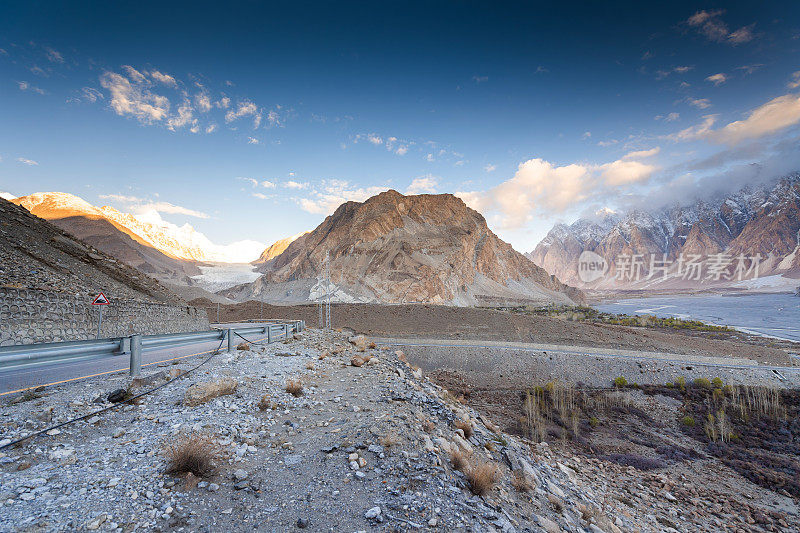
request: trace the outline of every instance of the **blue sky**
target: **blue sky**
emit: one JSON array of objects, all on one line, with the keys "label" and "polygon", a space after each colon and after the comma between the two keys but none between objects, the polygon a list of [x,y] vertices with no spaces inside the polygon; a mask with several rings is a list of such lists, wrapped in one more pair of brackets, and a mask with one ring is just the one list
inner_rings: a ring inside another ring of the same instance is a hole
[{"label": "blue sky", "polygon": [[4,2],[0,14],[0,190],[19,196],[45,190],[71,192],[94,204],[158,216],[174,225],[188,223],[218,244],[247,239],[267,243],[314,227],[343,200],[361,200],[381,190],[457,193],[486,216],[491,228],[521,251],[530,251],[556,221],[569,221],[603,207],[616,209],[706,196],[800,168],[797,125],[800,121],[800,8],[797,2],[743,3],[725,6],[672,1],[669,5],[561,3],[557,6],[461,2],[260,4],[255,2],[117,3]]}]

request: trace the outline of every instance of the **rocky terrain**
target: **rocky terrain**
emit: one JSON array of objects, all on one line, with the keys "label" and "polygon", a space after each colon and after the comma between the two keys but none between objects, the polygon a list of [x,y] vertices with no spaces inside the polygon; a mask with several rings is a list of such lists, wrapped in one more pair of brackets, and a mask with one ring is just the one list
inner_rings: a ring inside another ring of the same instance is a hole
[{"label": "rocky terrain", "polygon": [[[747,283],[742,284],[735,272],[736,260],[728,264],[723,279],[708,278],[705,270],[699,280],[683,278],[676,260],[682,255],[686,259],[696,254],[703,261],[715,254],[723,253],[735,259],[742,254],[747,257],[761,254],[759,276],[782,274],[796,279],[800,274],[800,174],[793,174],[779,180],[771,186],[744,189],[726,198],[684,206],[675,206],[655,212],[637,211],[624,215],[604,211],[591,219],[581,219],[570,225],[557,224],[528,256],[535,263],[571,285],[601,290],[646,288],[650,290],[723,287],[749,287]],[[593,251],[607,260],[609,267],[607,276],[587,284],[578,276],[578,258],[583,251]],[[616,263],[620,255],[644,254],[642,277],[638,280],[626,275],[617,276],[620,266]],[[662,260],[670,261],[669,278],[665,278],[662,270],[654,271],[655,279],[645,279],[651,268],[651,255],[655,257],[657,267],[663,266]],[[745,273],[743,280],[752,279],[753,273]],[[796,284],[788,280],[785,289]]]},{"label": "rocky terrain", "polygon": [[277,241],[272,244],[263,251],[257,260],[252,263],[258,265],[259,264],[264,263],[276,257],[285,251],[291,243],[308,233],[308,231],[306,231]]},{"label": "rocky terrain", "polygon": [[[4,531],[79,530],[126,531],[172,530],[355,531],[689,531],[784,531],[798,527],[797,504],[789,497],[763,489],[710,459],[675,459],[668,468],[640,468],[590,456],[555,441],[538,443],[503,431],[504,419],[494,420],[455,397],[463,391],[443,389],[406,362],[403,353],[371,348],[368,339],[310,330],[289,343],[263,346],[253,343],[232,354],[221,354],[206,361],[184,360],[164,365],[157,373],[133,382],[121,375],[61,385],[3,400],[1,444],[78,416],[86,418],[0,451],[0,529]],[[162,388],[111,411],[96,414],[116,388],[136,394],[164,384]],[[188,456],[207,458],[211,464],[175,461]],[[181,444],[202,442],[187,451]],[[631,395],[632,402],[650,402]]]},{"label": "rocky terrain", "polygon": [[33,215],[23,208],[0,198],[0,286],[12,288],[53,291],[92,299],[99,291],[104,290],[108,297],[164,302],[180,302],[176,296],[153,279],[40,218]]},{"label": "rocky terrain", "polygon": [[[251,298],[274,302],[292,302],[315,301],[322,292],[330,292],[334,301],[357,302],[421,302],[466,305],[495,300],[504,301],[560,302],[581,301],[581,292],[565,285],[528,260],[489,230],[483,217],[450,194],[404,196],[395,191],[387,191],[362,202],[348,202],[342,205],[317,228],[293,241],[282,253],[258,266],[264,275],[255,282],[223,291],[223,295],[239,300]],[[326,290],[318,281],[327,254],[332,287]]]}]

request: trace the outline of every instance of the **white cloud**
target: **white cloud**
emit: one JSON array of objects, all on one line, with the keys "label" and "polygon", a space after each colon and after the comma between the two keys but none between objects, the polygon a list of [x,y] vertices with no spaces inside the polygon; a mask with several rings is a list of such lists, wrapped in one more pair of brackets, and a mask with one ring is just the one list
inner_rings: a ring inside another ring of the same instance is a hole
[{"label": "white cloud", "polygon": [[17,83],[20,90],[24,91],[28,91],[35,92],[42,95],[46,94],[46,91],[38,87],[32,85],[25,81],[18,81]]},{"label": "white cloud", "polygon": [[800,71],[795,71],[797,72],[792,73],[790,82],[788,82],[787,86],[792,89],[794,89],[800,87]]},{"label": "white cloud", "polygon": [[149,71],[149,76],[154,80],[165,85],[172,87],[177,87],[177,83],[176,79],[172,76],[162,72],[155,70]]},{"label": "white cloud", "polygon": [[257,128],[260,123],[260,116],[257,105],[252,102],[246,100],[239,103],[237,108],[228,111],[225,116],[225,121],[229,123],[241,118],[249,116],[254,117],[254,128]]},{"label": "white cloud", "polygon": [[138,197],[115,194],[99,195],[100,199],[112,200],[127,205],[134,213],[141,214],[156,212],[156,213],[179,214],[204,219],[210,218],[208,214],[166,202],[162,201],[152,201]]},{"label": "white cloud", "polygon": [[211,124],[205,128],[205,133],[209,134],[214,132],[217,128],[217,125],[215,124]]},{"label": "white cloud", "polygon": [[390,188],[385,186],[357,187],[353,187],[347,181],[337,180],[326,180],[322,189],[315,189],[311,191],[311,197],[296,199],[301,208],[310,213],[317,214],[328,215],[332,213],[342,204],[348,201],[353,201],[362,202],[370,197],[385,191]]},{"label": "white cloud", "polygon": [[659,148],[629,153],[622,159],[601,165],[585,164],[574,164],[558,166],[539,158],[526,161],[518,166],[518,170],[512,178],[487,191],[463,191],[455,193],[469,206],[481,212],[494,211],[499,213],[498,224],[504,229],[517,229],[532,221],[538,213],[560,213],[589,198],[607,191],[648,181],[657,168],[653,165],[636,160],[658,154]]},{"label": "white cloud", "polygon": [[54,63],[63,63],[64,61],[62,54],[54,49],[49,47],[45,49],[48,60]]},{"label": "white cloud", "polygon": [[374,145],[379,145],[383,144],[383,139],[379,136],[373,133],[371,133],[367,135],[367,140]]},{"label": "white cloud", "polygon": [[258,186],[259,183],[257,179],[246,177],[237,177],[237,179],[244,181],[249,183],[254,187]]},{"label": "white cloud", "polygon": [[267,188],[275,188],[276,186],[276,184],[275,183],[268,180],[264,180],[260,183],[262,187]]},{"label": "white cloud", "polygon": [[254,192],[250,194],[256,198],[264,200],[274,198],[274,195],[269,195],[258,192]]},{"label": "white cloud", "polygon": [[671,112],[665,116],[663,115],[659,115],[654,118],[657,120],[662,120],[666,122],[671,122],[679,119],[680,118],[680,114],[676,112]]},{"label": "white cloud", "polygon": [[0,191],[0,198],[2,198],[9,201],[17,198],[17,196],[5,191]]},{"label": "white cloud", "polygon": [[706,109],[711,106],[710,100],[706,98],[698,99],[690,97],[687,97],[686,102],[695,107],[699,109]]},{"label": "white cloud", "polygon": [[298,190],[304,189],[308,188],[309,184],[304,182],[299,182],[292,180],[291,180],[284,183],[283,186],[286,188]]},{"label": "white cloud", "polygon": [[262,143],[257,139],[253,137],[248,137],[248,139],[247,143],[257,145]]},{"label": "white cloud", "polygon": [[654,156],[660,153],[660,147],[657,147],[647,150],[636,151],[630,152],[622,157],[622,159],[640,159]]},{"label": "white cloud", "polygon": [[728,80],[727,76],[723,73],[718,73],[707,77],[705,80],[712,83],[716,86],[723,84]]},{"label": "white cloud", "polygon": [[591,138],[592,135],[590,131],[583,132],[582,139],[587,139]]},{"label": "white cloud", "polygon": [[38,162],[30,159],[20,157],[16,160],[20,163],[30,166],[38,166],[39,164]]},{"label": "white cloud", "polygon": [[472,77],[473,81],[478,84],[487,82],[490,78],[487,76],[477,76],[477,75]]},{"label": "white cloud", "polygon": [[212,108],[212,103],[210,98],[208,94],[204,92],[200,92],[195,95],[195,105],[199,111],[204,112],[209,112]]},{"label": "white cloud", "polygon": [[227,97],[223,97],[218,101],[214,104],[221,109],[227,109],[230,105],[231,100]]},{"label": "white cloud", "polygon": [[396,154],[401,155],[405,155],[408,151],[409,150],[408,146],[399,146],[395,151]]},{"label": "white cloud", "polygon": [[676,133],[664,136],[667,139],[681,142],[695,140],[705,137],[710,132],[712,127],[716,122],[718,118],[718,115],[711,114],[713,115],[705,115],[702,122],[696,125],[684,129]]},{"label": "white cloud", "polygon": [[775,133],[786,128],[800,123],[800,96],[793,94],[788,94],[773,99],[752,111],[746,119],[733,122],[713,132],[710,136],[713,141],[729,144],[736,144],[747,139],[752,139]]},{"label": "white cloud", "polygon": [[432,162],[435,160],[434,157],[432,153],[428,153],[425,158],[427,162]]},{"label": "white cloud", "polygon": [[425,193],[437,193],[438,182],[436,178],[430,175],[419,177],[414,179],[406,190],[405,194],[413,195]]},{"label": "white cloud", "polygon": [[178,109],[177,114],[169,117],[167,121],[167,126],[169,130],[174,131],[177,129],[184,127],[188,125],[196,126],[198,121],[193,117],[193,110],[188,100],[184,100],[182,104]]},{"label": "white cloud", "polygon": [[110,107],[120,116],[131,115],[143,124],[150,124],[164,120],[169,115],[170,103],[168,98],[150,91],[146,80],[143,75],[131,67],[125,67],[130,75],[130,79],[120,74],[108,71],[104,72],[100,78],[101,86],[110,92]]},{"label": "white cloud", "polygon": [[750,41],[754,39],[753,29],[755,24],[744,26],[734,31],[730,31],[727,25],[720,17],[726,11],[720,10],[707,11],[703,10],[697,12],[686,21],[688,25],[694,28],[708,39],[714,42],[725,43],[735,46]]},{"label": "white cloud", "polygon": [[488,164],[484,167],[484,171],[488,173],[490,173],[496,170],[496,165],[492,164]]}]

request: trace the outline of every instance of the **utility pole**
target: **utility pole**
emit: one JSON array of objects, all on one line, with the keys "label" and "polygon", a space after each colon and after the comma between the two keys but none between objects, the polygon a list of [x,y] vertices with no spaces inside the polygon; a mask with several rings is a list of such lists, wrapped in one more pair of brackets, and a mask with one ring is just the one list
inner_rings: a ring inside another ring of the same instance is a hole
[{"label": "utility pole", "polygon": [[325,321],[325,329],[330,331],[331,327],[330,306],[330,273],[329,256],[329,252],[326,251],[325,262]]},{"label": "utility pole", "polygon": [[219,323],[220,305],[219,301],[217,304],[217,310],[216,315],[217,315],[216,319],[216,323]]}]

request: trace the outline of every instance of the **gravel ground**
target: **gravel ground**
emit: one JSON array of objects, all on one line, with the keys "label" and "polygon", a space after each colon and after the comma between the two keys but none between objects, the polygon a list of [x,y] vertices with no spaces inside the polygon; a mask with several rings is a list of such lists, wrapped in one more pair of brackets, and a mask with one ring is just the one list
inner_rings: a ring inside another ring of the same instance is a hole
[{"label": "gravel ground", "polygon": [[[487,418],[430,381],[400,353],[365,347],[363,353],[344,336],[309,330],[291,342],[218,355],[192,373],[167,384],[138,402],[80,421],[0,452],[0,531],[295,531],[504,531],[590,532],[719,530],[727,514],[693,514],[692,496],[671,472],[645,473],[586,459],[503,433]],[[128,377],[118,376],[66,384],[7,400],[0,408],[2,439],[14,439],[106,405],[109,392],[129,385]],[[219,449],[216,472],[205,478],[165,475],[164,445],[178,442],[191,432],[208,435]],[[453,467],[449,458],[451,450],[460,450],[473,466],[485,461],[497,467],[497,485],[482,496],[472,495],[468,478]],[[138,391],[157,385],[200,362],[182,360],[145,379]],[[197,387],[222,381],[237,384],[234,392],[205,401]],[[287,378],[301,379],[305,392],[297,398],[284,391]],[[455,426],[456,419],[468,421],[474,432],[471,436]],[[353,356],[373,356],[363,366],[352,366]],[[784,524],[797,524],[796,515],[786,515]],[[780,525],[779,519],[769,515],[770,524]]]}]

